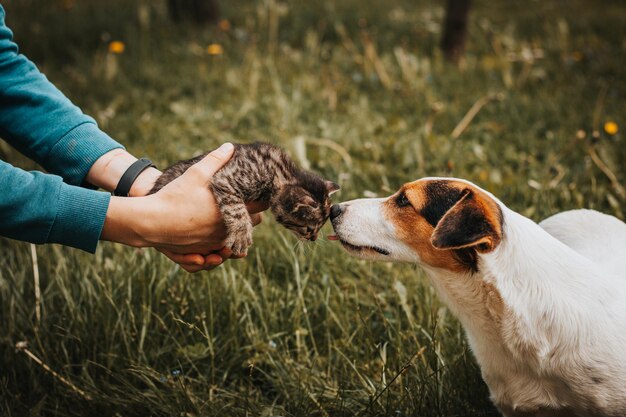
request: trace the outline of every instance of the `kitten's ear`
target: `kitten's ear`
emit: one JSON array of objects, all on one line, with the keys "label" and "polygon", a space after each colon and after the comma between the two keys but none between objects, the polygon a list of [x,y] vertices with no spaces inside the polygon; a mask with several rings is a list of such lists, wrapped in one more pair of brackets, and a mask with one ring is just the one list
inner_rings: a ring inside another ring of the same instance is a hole
[{"label": "kitten's ear", "polygon": [[332,181],[327,181],[329,180],[325,181],[325,185],[329,196],[331,195],[339,190],[340,190],[340,186],[334,182]]}]

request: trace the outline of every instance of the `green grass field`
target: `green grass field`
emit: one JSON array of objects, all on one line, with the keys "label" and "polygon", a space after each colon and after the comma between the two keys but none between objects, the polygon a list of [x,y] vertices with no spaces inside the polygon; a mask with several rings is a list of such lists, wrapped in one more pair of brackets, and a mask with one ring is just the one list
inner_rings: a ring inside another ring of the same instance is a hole
[{"label": "green grass field", "polygon": [[[392,193],[400,184],[424,176],[454,176],[469,179],[498,195],[508,206],[537,221],[564,209],[591,207],[624,219],[626,167],[626,5],[621,1],[476,1],[472,12],[465,64],[460,70],[447,64],[438,49],[444,1],[237,1],[221,2],[229,24],[209,30],[171,24],[161,3],[144,0],[78,1],[4,0],[7,22],[21,48],[60,89],[135,155],[149,155],[160,167],[212,148],[225,141],[267,140],[285,147],[299,162],[342,184],[335,201]],[[137,250],[104,242],[94,256],[59,246],[36,246],[36,259],[29,244],[0,239],[0,416],[497,416],[459,324],[438,299],[420,269],[410,265],[370,263],[351,258],[337,245],[325,240],[302,244],[269,217],[255,230],[255,245],[247,259],[230,262],[213,271],[190,276],[153,250]],[[0,158],[24,168],[36,167],[0,141]],[[121,55],[108,52],[111,40],[125,43]],[[605,129],[606,122],[614,122],[622,130],[611,136]],[[206,47],[219,43],[223,53],[210,56]],[[465,117],[472,108],[479,110],[473,119]],[[28,348],[15,349],[24,340]]]}]

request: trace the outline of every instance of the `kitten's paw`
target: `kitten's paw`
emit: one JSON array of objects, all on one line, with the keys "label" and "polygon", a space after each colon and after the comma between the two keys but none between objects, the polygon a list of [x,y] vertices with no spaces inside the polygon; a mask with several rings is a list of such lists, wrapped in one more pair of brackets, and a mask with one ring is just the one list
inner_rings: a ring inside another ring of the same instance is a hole
[{"label": "kitten's paw", "polygon": [[240,228],[230,232],[225,242],[225,246],[231,249],[233,255],[238,256],[245,256],[253,242],[252,237],[252,232],[251,228]]}]

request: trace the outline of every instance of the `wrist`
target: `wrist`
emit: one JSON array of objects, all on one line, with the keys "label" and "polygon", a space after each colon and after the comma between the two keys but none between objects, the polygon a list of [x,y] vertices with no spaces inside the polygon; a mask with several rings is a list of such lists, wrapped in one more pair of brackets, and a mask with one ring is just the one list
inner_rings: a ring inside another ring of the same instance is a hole
[{"label": "wrist", "polygon": [[148,225],[153,224],[158,224],[151,221],[154,218],[153,213],[153,205],[148,197],[129,198],[112,196],[110,200],[103,227],[100,239],[102,240],[116,242],[135,247],[143,247],[154,246],[150,238],[150,229]]},{"label": "wrist", "polygon": [[146,196],[150,192],[154,185],[156,181],[162,173],[157,168],[151,167],[140,173],[133,183],[130,189],[129,194],[130,197],[137,197]]},{"label": "wrist", "polygon": [[[114,149],[101,156],[92,166],[85,179],[89,183],[108,191],[113,191],[117,186],[122,176],[131,165],[138,159],[123,149]],[[144,196],[150,191],[156,180],[161,173],[155,168],[149,168],[144,171],[138,176],[130,190],[130,197]]]}]

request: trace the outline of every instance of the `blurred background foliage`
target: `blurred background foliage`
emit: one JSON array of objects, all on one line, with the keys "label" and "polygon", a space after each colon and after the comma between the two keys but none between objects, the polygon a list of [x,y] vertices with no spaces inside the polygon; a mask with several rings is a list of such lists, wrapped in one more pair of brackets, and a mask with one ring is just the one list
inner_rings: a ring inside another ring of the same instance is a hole
[{"label": "blurred background foliage", "polygon": [[[509,207],[537,221],[561,210],[588,207],[624,218],[626,79],[626,4],[618,0],[475,1],[469,14],[466,48],[457,66],[447,60],[439,49],[445,5],[443,1],[232,0],[219,2],[220,16],[209,24],[172,19],[165,1],[131,0],[3,0],[7,22],[21,48],[59,88],[134,154],[150,156],[160,166],[207,151],[225,141],[270,141],[286,148],[300,163],[342,184],[337,200],[390,194],[402,183],[424,176],[456,176],[471,180],[500,197]],[[449,416],[496,415],[458,323],[440,303],[420,271],[413,266],[366,263],[349,257],[329,241],[303,245],[269,219],[255,231],[255,250],[245,261],[231,262],[210,273],[189,276],[154,252],[101,244],[95,257],[57,246],[36,247],[36,259],[29,245],[0,239],[0,410],[7,415],[245,415],[336,416],[340,415]],[[36,167],[0,141],[0,157],[26,169]],[[41,276],[41,298],[35,299],[34,270]],[[28,341],[27,349],[14,348],[21,341]]]}]

